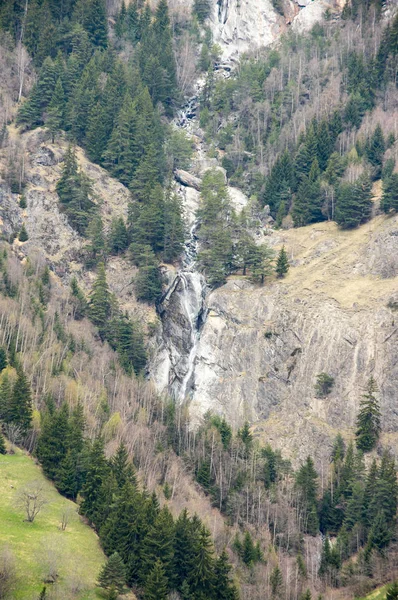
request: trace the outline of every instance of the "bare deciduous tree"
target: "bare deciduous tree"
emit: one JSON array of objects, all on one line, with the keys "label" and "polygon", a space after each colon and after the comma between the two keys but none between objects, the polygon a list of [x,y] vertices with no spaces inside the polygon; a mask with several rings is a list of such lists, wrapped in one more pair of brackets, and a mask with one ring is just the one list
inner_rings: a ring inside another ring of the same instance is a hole
[{"label": "bare deciduous tree", "polygon": [[26,521],[33,522],[36,517],[42,509],[48,502],[48,501],[44,493],[43,484],[39,481],[32,481],[25,486],[24,488],[20,489],[17,495],[17,506],[22,509],[23,509],[26,515]]},{"label": "bare deciduous tree", "polygon": [[11,552],[7,547],[0,548],[0,599],[4,599],[9,596],[9,595],[12,590],[15,583],[16,577],[15,561],[13,556]]},{"label": "bare deciduous tree", "polygon": [[76,513],[76,511],[70,506],[64,506],[61,513],[61,517],[60,530],[65,531],[68,525],[74,517]]},{"label": "bare deciduous tree", "polygon": [[14,455],[15,451],[15,446],[21,441],[23,436],[22,431],[20,426],[14,423],[9,423],[4,425],[5,432],[6,436],[10,443],[10,448],[9,453]]}]

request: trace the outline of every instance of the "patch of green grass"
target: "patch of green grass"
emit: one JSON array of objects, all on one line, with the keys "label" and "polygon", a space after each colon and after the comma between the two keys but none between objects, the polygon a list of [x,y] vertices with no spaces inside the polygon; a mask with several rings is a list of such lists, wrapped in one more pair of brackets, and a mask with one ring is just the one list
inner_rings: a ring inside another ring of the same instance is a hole
[{"label": "patch of green grass", "polygon": [[[98,573],[105,559],[95,532],[83,522],[77,513],[77,505],[61,496],[50,482],[45,479],[39,466],[27,455],[20,450],[13,455],[0,455],[0,547],[7,546],[15,556],[17,571],[17,583],[12,595],[13,600],[34,600],[38,597],[43,586],[43,580],[48,572],[48,564],[51,559],[56,565],[59,576],[55,584],[47,585],[48,591],[54,590],[57,597],[67,600],[92,600],[98,597],[95,590]],[[29,483],[38,480],[42,482],[45,495],[48,502],[37,516],[33,523],[26,522],[24,513],[17,507],[16,498],[19,490]],[[62,531],[60,526],[62,514],[66,508],[71,514],[66,530]]]},{"label": "patch of green grass", "polygon": [[386,594],[386,592],[388,585],[381,587],[374,590],[364,598],[358,600],[385,600]]}]

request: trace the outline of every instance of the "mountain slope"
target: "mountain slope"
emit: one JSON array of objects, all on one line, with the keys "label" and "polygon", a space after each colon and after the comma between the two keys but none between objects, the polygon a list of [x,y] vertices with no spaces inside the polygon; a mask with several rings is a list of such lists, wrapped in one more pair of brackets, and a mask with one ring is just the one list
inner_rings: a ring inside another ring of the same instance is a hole
[{"label": "mountain slope", "polygon": [[[98,573],[105,560],[96,535],[90,527],[84,523],[77,513],[77,505],[61,496],[43,476],[41,470],[29,456],[18,450],[14,455],[0,455],[0,483],[2,491],[0,499],[0,529],[1,551],[8,549],[16,561],[16,582],[11,595],[16,600],[30,600],[38,597],[43,587],[43,581],[47,579],[51,570],[57,574],[56,583],[47,586],[57,597],[90,600],[97,597],[95,590]],[[40,482],[43,486],[43,494],[48,502],[37,516],[33,523],[26,522],[24,512],[16,506],[16,498],[22,488],[33,481]],[[64,532],[60,529],[63,515],[68,515],[69,521]]]}]

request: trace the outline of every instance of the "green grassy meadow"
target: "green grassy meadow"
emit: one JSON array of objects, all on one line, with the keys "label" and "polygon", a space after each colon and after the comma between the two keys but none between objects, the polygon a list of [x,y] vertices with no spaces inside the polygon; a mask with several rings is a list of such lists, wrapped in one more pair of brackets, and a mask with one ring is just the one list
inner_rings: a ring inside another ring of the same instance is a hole
[{"label": "green grassy meadow", "polygon": [[[18,449],[15,455],[0,455],[0,549],[6,545],[15,557],[17,570],[17,584],[12,593],[13,600],[35,600],[39,595],[51,561],[56,565],[59,576],[55,584],[47,585],[49,596],[62,599],[91,600],[99,597],[96,592],[96,578],[105,559],[96,535],[92,529],[83,523],[77,512],[77,505],[61,496],[50,482],[45,479],[39,466],[28,456]],[[32,523],[24,522],[25,514],[16,505],[16,497],[19,489],[28,483],[37,480],[42,481],[48,502]],[[62,514],[66,508],[71,515],[66,530],[62,531],[60,526]]]}]

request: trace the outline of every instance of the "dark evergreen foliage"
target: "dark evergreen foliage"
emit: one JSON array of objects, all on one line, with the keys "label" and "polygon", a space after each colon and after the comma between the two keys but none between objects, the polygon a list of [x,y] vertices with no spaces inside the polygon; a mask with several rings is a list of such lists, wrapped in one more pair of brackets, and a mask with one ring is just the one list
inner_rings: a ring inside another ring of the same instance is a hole
[{"label": "dark evergreen foliage", "polygon": [[360,404],[360,410],[357,419],[356,443],[358,448],[364,452],[369,452],[374,448],[378,440],[380,434],[381,426],[380,422],[381,416],[379,405],[376,396],[378,389],[377,385],[373,377],[371,377],[368,382],[366,389],[366,394],[364,394]]},{"label": "dark evergreen foliage", "polygon": [[287,273],[289,269],[289,263],[286,251],[284,247],[285,246],[283,246],[280,251],[278,256],[277,263],[275,269],[276,273],[279,278],[283,278]]}]

